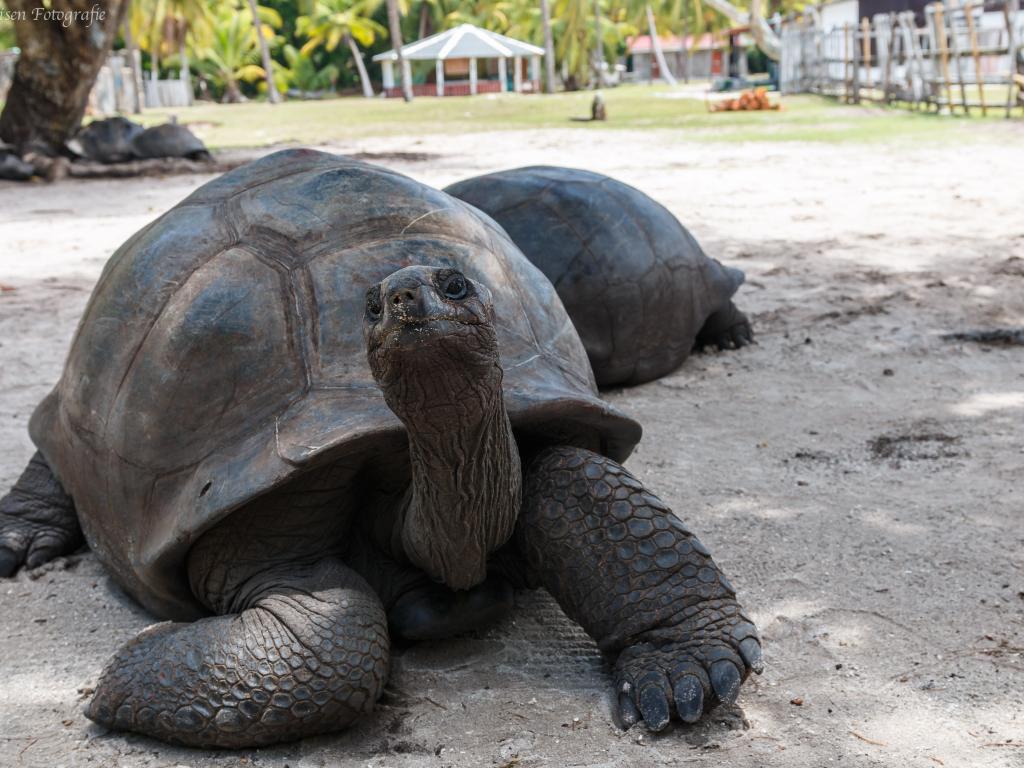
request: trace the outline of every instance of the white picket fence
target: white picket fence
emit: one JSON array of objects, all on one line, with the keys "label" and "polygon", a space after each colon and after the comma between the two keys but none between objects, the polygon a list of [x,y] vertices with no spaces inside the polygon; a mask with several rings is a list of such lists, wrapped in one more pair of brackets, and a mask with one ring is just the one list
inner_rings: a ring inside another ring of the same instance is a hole
[{"label": "white picket fence", "polygon": [[[132,114],[139,107],[178,107],[191,105],[194,101],[190,82],[178,79],[160,80],[143,79],[139,54],[135,51],[136,63],[134,70],[129,64],[129,51],[119,51],[111,54],[101,69],[89,97],[88,110],[92,116],[106,116],[118,114]],[[0,101],[4,101],[11,84],[18,55],[11,52],[0,52]]]}]

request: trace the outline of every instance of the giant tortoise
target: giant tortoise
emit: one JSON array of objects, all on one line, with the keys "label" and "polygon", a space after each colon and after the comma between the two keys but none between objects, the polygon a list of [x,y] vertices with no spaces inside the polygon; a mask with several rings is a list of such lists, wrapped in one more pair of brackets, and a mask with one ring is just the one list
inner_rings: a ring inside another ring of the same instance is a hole
[{"label": "giant tortoise", "polygon": [[751,325],[730,299],[744,280],[743,273],[707,256],[687,229],[663,206],[635,188],[601,174],[569,168],[538,166],[488,174],[454,183],[445,190],[494,217],[525,255],[552,281],[584,343],[599,386],[636,385],[663,376],[681,365],[694,347],[740,348],[753,340]]},{"label": "giant tortoise", "polygon": [[164,622],[146,630],[118,651],[102,674],[86,714],[98,723],[192,746],[244,747],[339,730],[372,709],[388,674],[390,637],[436,638],[470,629],[505,614],[513,587],[545,587],[613,660],[618,712],[623,724],[663,728],[673,715],[692,722],[715,703],[735,699],[742,680],[762,663],[757,633],[707,549],[676,516],[621,465],[641,435],[637,424],[598,397],[585,351],[552,286],[492,221],[456,199],[383,168],[314,151],[290,150],[274,154],[211,181],[130,239],[110,258],[81,321],[62,378],[31,418],[30,433],[39,451],[0,507],[0,574],[39,564],[86,541],[121,586]]}]

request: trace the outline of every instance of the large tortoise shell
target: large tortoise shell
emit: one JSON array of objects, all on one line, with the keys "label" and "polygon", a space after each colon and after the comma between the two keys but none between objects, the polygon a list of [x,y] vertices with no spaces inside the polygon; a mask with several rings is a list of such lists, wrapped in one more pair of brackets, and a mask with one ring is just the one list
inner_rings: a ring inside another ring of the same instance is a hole
[{"label": "large tortoise shell", "polygon": [[190,544],[206,529],[255,498],[326,462],[369,460],[380,453],[406,450],[404,427],[387,407],[368,367],[361,328],[365,289],[398,269],[413,264],[457,267],[493,292],[507,406],[514,429],[530,439],[573,443],[624,459],[641,436],[639,426],[599,398],[583,347],[550,282],[527,261],[498,226],[468,205],[390,170],[316,151],[288,149],[214,179],[127,241],[108,262],[82,318],[60,381],[31,418],[31,436],[75,502],[89,543],[126,589],[157,615],[189,619],[201,612],[188,587],[183,564]]}]

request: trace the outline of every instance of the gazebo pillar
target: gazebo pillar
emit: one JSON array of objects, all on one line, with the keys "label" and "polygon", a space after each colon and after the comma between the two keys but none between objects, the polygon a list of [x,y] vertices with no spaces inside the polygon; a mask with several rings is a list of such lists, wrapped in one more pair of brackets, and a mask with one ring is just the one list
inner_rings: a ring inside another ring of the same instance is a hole
[{"label": "gazebo pillar", "polygon": [[513,59],[513,64],[514,70],[513,74],[514,92],[518,93],[522,93],[522,72],[521,68],[522,62],[521,57],[515,56]]},{"label": "gazebo pillar", "polygon": [[437,96],[442,97],[444,96],[445,86],[444,60],[438,59],[435,64],[436,86],[436,92]]},{"label": "gazebo pillar", "polygon": [[477,95],[477,59],[474,57],[469,59],[470,95]]},{"label": "gazebo pillar", "polygon": [[385,92],[394,87],[394,80],[393,63],[389,60],[384,60],[382,63],[382,79]]},{"label": "gazebo pillar", "polygon": [[407,58],[403,58],[402,64],[403,66],[403,75],[404,79],[403,82],[409,82],[411,88],[412,81],[410,60]]},{"label": "gazebo pillar", "polygon": [[501,92],[507,92],[507,61],[505,57],[498,57],[498,68],[499,90]]},{"label": "gazebo pillar", "polygon": [[541,91],[540,84],[540,56],[532,56],[530,62],[530,77],[532,84],[533,92],[538,93]]}]

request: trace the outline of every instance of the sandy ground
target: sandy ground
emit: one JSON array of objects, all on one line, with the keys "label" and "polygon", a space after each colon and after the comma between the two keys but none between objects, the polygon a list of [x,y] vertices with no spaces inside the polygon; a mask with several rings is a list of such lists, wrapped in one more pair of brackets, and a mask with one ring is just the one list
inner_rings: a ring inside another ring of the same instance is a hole
[{"label": "sandy ground", "polygon": [[[992,126],[993,142],[964,148],[687,144],[685,136],[567,131],[461,137],[458,142],[383,139],[335,149],[382,154],[379,161],[437,186],[479,172],[530,163],[574,165],[613,174],[663,201],[691,228],[709,252],[748,271],[739,301],[754,317],[760,345],[748,350],[695,357],[669,378],[608,396],[645,425],[645,439],[627,464],[697,530],[724,567],[764,634],[768,669],[745,685],[737,708],[716,711],[701,724],[652,735],[639,728],[623,734],[612,724],[608,674],[591,642],[542,594],[522,594],[514,620],[487,632],[396,654],[391,682],[375,715],[347,734],[243,753],[190,751],[98,729],[81,715],[82,703],[109,654],[152,620],[117,591],[91,554],[79,554],[0,584],[0,766],[576,766],[1024,766],[1024,348],[946,341],[943,333],[1024,324],[1024,235],[1021,130]],[[33,450],[25,431],[31,410],[57,378],[75,325],[105,258],[131,233],[206,179],[177,176],[163,180],[68,182],[53,186],[0,186],[0,282],[14,289],[0,294],[0,487],[13,482]]]}]

